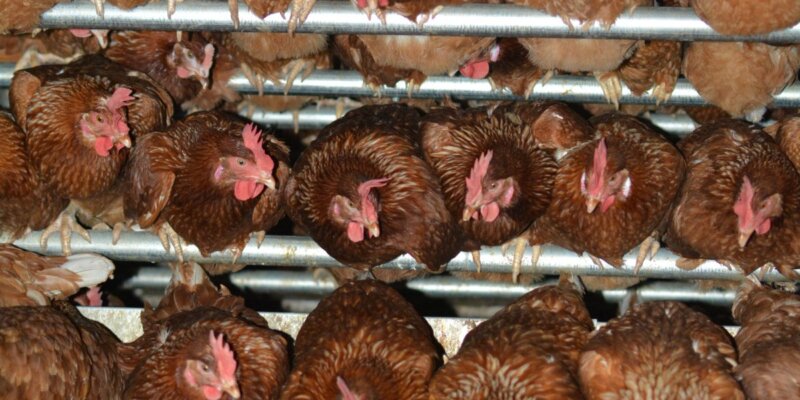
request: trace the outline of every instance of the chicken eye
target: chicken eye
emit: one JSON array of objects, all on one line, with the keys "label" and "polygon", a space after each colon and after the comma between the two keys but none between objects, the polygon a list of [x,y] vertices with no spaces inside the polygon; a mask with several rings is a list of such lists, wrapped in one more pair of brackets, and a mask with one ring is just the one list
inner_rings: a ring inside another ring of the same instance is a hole
[{"label": "chicken eye", "polygon": [[238,159],[237,160],[238,165],[243,166],[245,165],[245,160],[244,160],[240,158]]},{"label": "chicken eye", "polygon": [[99,123],[103,123],[104,119],[103,119],[102,115],[98,114],[96,116],[96,121]]},{"label": "chicken eye", "polygon": [[203,372],[207,373],[209,372],[209,368],[204,362],[201,367]]}]

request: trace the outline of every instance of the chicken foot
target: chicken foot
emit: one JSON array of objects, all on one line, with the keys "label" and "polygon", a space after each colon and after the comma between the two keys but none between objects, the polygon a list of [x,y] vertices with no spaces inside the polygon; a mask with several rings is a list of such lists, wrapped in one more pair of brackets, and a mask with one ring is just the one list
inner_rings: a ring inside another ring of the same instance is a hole
[{"label": "chicken foot", "polygon": [[184,1],[182,0],[167,0],[168,5],[167,6],[167,15],[171,20],[171,16],[175,13],[177,7],[177,3],[180,3]]},{"label": "chicken foot", "polygon": [[363,106],[364,105],[360,102],[353,100],[348,97],[339,97],[335,99],[331,99],[327,98],[318,100],[316,104],[317,109],[319,110],[321,106],[329,105],[333,105],[335,107],[335,111],[336,119],[340,118],[344,115],[346,111]]},{"label": "chicken foot", "polygon": [[439,5],[429,12],[427,13],[422,13],[418,14],[416,20],[416,24],[419,29],[422,29],[425,23],[426,23],[435,17],[444,7],[443,5]]},{"label": "chicken foot", "polygon": [[290,7],[291,11],[290,17],[288,23],[288,32],[292,37],[297,27],[305,21],[315,4],[316,0],[293,0]]},{"label": "chicken foot", "polygon": [[55,220],[52,224],[42,231],[40,238],[40,247],[43,252],[47,250],[48,239],[50,235],[57,231],[60,231],[61,248],[64,256],[69,256],[72,254],[71,249],[71,237],[73,232],[76,233],[89,243],[92,241],[89,234],[76,220],[77,207],[71,203]]},{"label": "chicken foot", "polygon": [[134,221],[126,221],[124,222],[116,222],[112,228],[107,224],[102,222],[92,226],[91,230],[104,231],[112,231],[112,245],[116,245],[120,239],[122,231],[132,231],[131,227]]},{"label": "chicken foot", "polygon": [[389,0],[354,0],[354,5],[363,12],[367,15],[367,19],[371,21],[371,17],[374,11],[375,14],[384,25],[386,24],[385,11],[380,7],[385,7],[389,5]]},{"label": "chicken foot", "polygon": [[251,236],[255,238],[257,248],[260,248],[266,236],[266,231],[258,231],[252,233]]},{"label": "chicken foot", "polygon": [[287,95],[293,85],[296,78],[302,73],[301,82],[307,78],[316,68],[316,64],[315,61],[306,59],[297,59],[290,62],[283,68],[284,80],[283,86],[284,90],[284,95]]},{"label": "chicken foot", "polygon": [[171,247],[175,249],[175,252],[178,262],[184,262],[183,249],[183,240],[174,230],[169,224],[165,222],[157,228],[156,232],[163,247],[168,254]]},{"label": "chicken foot", "polygon": [[519,277],[521,271],[522,259],[524,255],[525,249],[527,245],[527,240],[524,236],[520,236],[502,245],[502,251],[504,255],[512,243],[515,245],[515,249],[512,262],[512,283],[518,283]]},{"label": "chicken foot", "polygon": [[593,74],[599,83],[608,102],[614,105],[617,110],[619,109],[619,100],[622,94],[622,87],[619,74],[615,71],[604,72],[602,71],[595,71]]},{"label": "chicken foot", "polygon": [[645,259],[652,260],[657,253],[660,248],[660,243],[658,239],[658,232],[654,232],[648,237],[640,244],[637,257],[636,262],[634,269],[634,275],[638,275],[638,273],[644,263]]},{"label": "chicken foot", "polygon": [[471,251],[472,260],[476,267],[477,273],[480,273],[481,271],[480,250],[473,250],[475,251]]},{"label": "chicken foot", "polygon": [[92,0],[90,1],[94,4],[96,11],[96,13],[99,17],[104,18],[104,6],[105,0]]}]

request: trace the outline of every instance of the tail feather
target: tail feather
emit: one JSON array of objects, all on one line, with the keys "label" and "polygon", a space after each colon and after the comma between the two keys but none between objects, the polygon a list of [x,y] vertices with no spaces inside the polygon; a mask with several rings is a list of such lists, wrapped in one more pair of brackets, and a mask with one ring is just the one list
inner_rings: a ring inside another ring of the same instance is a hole
[{"label": "tail feather", "polygon": [[55,268],[48,268],[37,271],[34,275],[34,280],[28,292],[36,291],[52,299],[62,299],[74,295],[82,288],[96,286],[104,282],[113,275],[114,265],[110,260],[102,256],[87,254],[80,254],[67,257],[66,262]]},{"label": "tail feather", "polygon": [[67,262],[61,265],[61,268],[77,274],[80,278],[75,282],[80,288],[97,286],[109,279],[113,277],[113,273],[115,268],[113,263],[108,259],[99,255],[89,254],[77,254],[67,257]]}]

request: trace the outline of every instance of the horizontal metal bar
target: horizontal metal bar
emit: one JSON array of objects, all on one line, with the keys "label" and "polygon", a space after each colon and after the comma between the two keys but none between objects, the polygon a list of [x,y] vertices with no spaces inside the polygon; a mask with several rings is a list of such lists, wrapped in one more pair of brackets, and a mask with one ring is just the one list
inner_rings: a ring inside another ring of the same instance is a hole
[{"label": "horizontal metal bar", "polygon": [[[555,282],[545,281],[529,285],[473,280],[465,280],[450,276],[429,276],[405,282],[407,287],[432,298],[511,301],[537,287]],[[275,270],[245,270],[230,274],[229,278],[232,284],[239,288],[254,292],[279,296],[321,297],[333,292],[337,286],[334,281],[315,277],[311,272]],[[601,290],[602,296],[607,302],[619,303],[627,296],[635,293],[639,301],[666,301],[699,302],[715,305],[730,306],[735,298],[735,290],[727,290],[719,289],[705,290],[692,283],[660,281],[638,285],[634,288]],[[168,268],[158,267],[143,267],[121,286],[125,289],[140,289],[163,292],[168,286],[172,273]]]},{"label": "horizontal metal bar", "polygon": [[[336,287],[335,281],[314,277],[311,272],[299,271],[271,270],[270,271],[246,269],[229,275],[229,279],[234,286],[253,292],[281,296],[304,296],[321,297],[334,291]],[[482,300],[501,300],[507,302],[516,298],[539,286],[554,282],[542,282],[532,285],[525,285],[508,283],[458,279],[450,276],[429,276],[422,279],[409,280],[405,285],[410,289],[420,292],[429,297],[436,298]],[[162,291],[166,289],[172,274],[168,268],[156,267],[141,267],[137,273],[124,282],[122,288],[127,289],[141,289]]]},{"label": "horizontal metal bar", "polygon": [[[356,71],[336,70],[318,70],[305,79],[296,78],[289,92],[289,95],[371,97],[376,94],[364,85],[362,77]],[[480,100],[526,100],[520,96],[515,95],[508,90],[494,91],[487,79],[473,79],[461,77],[433,76],[428,78],[412,96],[416,98],[441,98],[446,95],[456,98]],[[602,88],[593,76],[556,75],[545,84],[538,83],[528,100],[554,100],[568,102],[593,103],[606,103]],[[679,79],[670,99],[662,104],[667,105],[702,105],[707,104],[686,79]],[[800,107],[800,82],[787,87],[783,92],[775,96],[773,105],[777,107]],[[620,104],[644,104],[655,105],[657,100],[648,93],[642,96],[634,96],[624,84]],[[229,81],[229,86],[242,93],[257,93],[257,89],[242,75],[238,74]],[[408,97],[406,82],[400,81],[394,88],[383,86],[380,95],[387,97]],[[0,87],[9,87],[13,74],[13,64],[0,64]],[[264,84],[264,93],[282,95],[285,88],[268,81]]]},{"label": "horizontal metal bar", "polygon": [[[639,7],[634,12],[622,14],[608,30],[596,24],[585,30],[578,28],[581,22],[573,21],[575,29],[571,29],[559,18],[531,8],[512,5],[469,4],[447,7],[421,28],[398,14],[388,12],[385,26],[376,18],[368,19],[348,1],[319,1],[297,32],[337,34],[346,33],[377,34],[403,34],[468,35],[477,36],[638,38],[681,40],[741,40],[782,42],[787,43],[800,41],[800,25],[766,35],[745,37],[720,35],[698,18],[691,8],[669,8]],[[40,27],[45,28],[73,28],[228,31],[233,29],[227,3],[222,1],[211,2],[194,0],[178,4],[176,12],[168,19],[166,13],[166,2],[156,2],[138,7],[132,11],[121,10],[109,4],[105,5],[104,18],[97,15],[93,4],[87,1],[61,3],[42,15]],[[262,20],[251,14],[243,2],[239,2],[240,31],[255,31],[287,32],[287,20],[275,13]]]},{"label": "horizontal metal bar", "polygon": [[651,283],[646,283],[633,288],[603,290],[602,295],[605,300],[609,302],[619,303],[623,301],[625,297],[635,293],[637,300],[642,302],[649,301],[667,301],[696,302],[722,306],[731,306],[734,300],[736,294],[735,290],[716,289],[708,290],[701,289],[695,284],[683,282],[655,282]]},{"label": "horizontal metal bar", "polygon": [[[87,307],[78,307],[81,313],[90,319],[103,323],[123,342],[130,342],[142,335],[142,329],[140,319],[141,308]],[[436,339],[442,346],[447,356],[451,357],[456,354],[466,334],[484,320],[483,319],[436,317],[425,317],[433,332]],[[267,320],[270,328],[283,332],[295,338],[308,314],[291,313],[261,312],[260,314]],[[738,331],[738,327],[732,326],[724,326],[733,336]],[[606,323],[595,321],[596,328],[602,327]]]},{"label": "horizontal metal bar", "polygon": [[[310,238],[293,236],[268,236],[260,248],[251,239],[238,259],[239,264],[296,267],[318,267],[335,268],[343,266],[331,257]],[[118,244],[113,245],[110,231],[91,231],[92,244],[76,235],[72,236],[72,250],[76,253],[94,252],[116,260],[133,261],[168,262],[177,260],[174,253],[167,253],[156,235],[145,232],[123,232]],[[618,269],[608,266],[601,268],[594,264],[587,255],[579,256],[572,252],[555,246],[545,246],[535,269],[531,266],[531,248],[526,249],[522,262],[522,272],[555,275],[562,273],[585,275],[628,277],[633,276],[633,268],[638,249],[634,249],[624,257],[624,266]],[[678,256],[662,248],[653,259],[646,261],[637,276],[644,278],[741,280],[744,276],[740,272],[732,270],[714,261],[707,261],[694,270],[686,271],[674,266]],[[500,246],[483,248],[481,252],[482,272],[511,273],[512,251],[505,255]],[[204,263],[229,263],[233,261],[231,252],[215,252],[204,258],[193,244],[183,248],[185,259]],[[470,253],[462,252],[447,264],[447,270],[477,272]],[[379,267],[407,270],[418,270],[423,268],[410,256],[405,254]],[[40,251],[39,240],[40,232],[33,233],[16,241],[15,245],[31,251]],[[58,235],[52,235],[48,240],[47,254],[62,254]],[[777,271],[770,271],[763,277],[767,281],[786,281]]]}]

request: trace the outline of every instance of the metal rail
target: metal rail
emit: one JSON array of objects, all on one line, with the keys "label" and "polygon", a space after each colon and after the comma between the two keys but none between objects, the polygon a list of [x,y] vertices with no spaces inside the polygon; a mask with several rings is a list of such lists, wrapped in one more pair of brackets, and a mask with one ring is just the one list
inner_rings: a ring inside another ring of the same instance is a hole
[{"label": "metal rail", "polygon": [[[331,257],[310,238],[293,236],[268,236],[260,248],[252,241],[246,246],[237,262],[241,264],[295,267],[315,267],[338,268],[343,266]],[[113,245],[110,231],[91,231],[91,244],[73,234],[72,249],[75,253],[97,253],[115,260],[130,261],[170,262],[176,260],[174,253],[165,251],[157,236],[146,232],[124,232],[118,244]],[[633,271],[637,248],[625,256],[623,267],[619,269],[608,266],[601,268],[594,264],[588,256],[578,256],[573,252],[554,246],[544,246],[536,268],[531,267],[531,248],[527,249],[522,260],[522,273],[533,273],[551,275],[566,273],[601,276],[626,277],[634,276]],[[653,259],[645,262],[638,275],[642,278],[742,280],[744,275],[713,261],[708,261],[692,271],[685,271],[674,266],[678,256],[662,248]],[[513,249],[506,254],[498,247],[484,247],[481,253],[482,272],[510,273]],[[195,246],[190,245],[183,248],[184,258],[202,263],[229,263],[233,261],[230,252],[215,252],[204,258]],[[447,264],[448,271],[477,272],[470,253],[462,252]],[[410,256],[405,254],[379,267],[408,270],[420,270],[424,269]],[[15,241],[15,245],[31,251],[41,251],[39,244],[40,231]],[[56,234],[49,238],[46,254],[62,255],[60,241]],[[764,275],[764,281],[786,281],[784,277],[774,270]]]},{"label": "metal rail", "polygon": [[[338,70],[318,70],[305,79],[296,78],[288,95],[326,96],[339,97],[373,97],[375,93],[364,85],[362,77],[356,71]],[[487,79],[473,79],[461,77],[431,76],[423,83],[418,91],[411,95],[415,98],[441,98],[447,94],[454,98],[480,100],[527,100],[515,95],[508,90],[494,91]],[[545,84],[538,83],[528,100],[554,100],[568,102],[593,103],[607,103],[601,87],[594,77],[565,75],[556,75]],[[702,105],[707,104],[687,79],[679,79],[670,99],[662,104],[667,105]],[[775,96],[773,105],[777,107],[800,107],[800,82],[787,87],[783,92]],[[634,96],[624,84],[620,104],[642,104],[655,105],[657,100],[647,93],[642,96]],[[254,94],[258,91],[243,75],[238,74],[229,81],[229,85],[238,92]],[[408,97],[406,83],[401,81],[394,88],[383,86],[380,95],[387,97]],[[0,64],[0,88],[9,87],[13,74],[13,64]],[[264,86],[264,94],[283,95],[284,88],[268,81]]]},{"label": "metal rail", "polygon": [[[348,1],[319,1],[304,23],[298,27],[297,32],[336,34],[346,33],[411,35],[416,34],[451,35],[537,37],[649,38],[653,39],[724,41],[738,40],[747,41],[766,41],[788,43],[800,41],[800,25],[766,35],[745,37],[720,35],[698,18],[691,8],[669,8],[639,7],[634,12],[621,15],[612,27],[605,29],[596,24],[585,30],[579,29],[579,21],[572,21],[576,28],[571,30],[560,18],[530,8],[512,5],[469,4],[445,7],[440,13],[421,28],[398,14],[390,13],[386,16],[386,25],[382,25],[377,18],[368,19]],[[227,3],[223,1],[210,2],[193,0],[178,4],[176,12],[168,19],[166,13],[166,2],[156,2],[138,7],[131,11],[124,11],[106,3],[104,17],[98,16],[92,3],[86,1],[61,3],[42,15],[40,27],[45,28],[72,28],[227,31],[234,30]],[[239,2],[240,31],[287,32],[288,21],[276,13],[262,20],[251,14],[243,2]]]},{"label": "metal rail", "polygon": [[[554,283],[556,281],[544,281],[529,285],[473,280],[465,280],[450,276],[431,276],[421,279],[416,279],[405,282],[406,287],[432,298],[481,300],[494,300],[509,302],[537,287]],[[229,275],[230,282],[237,287],[244,288],[255,293],[284,296],[322,297],[334,291],[337,285],[333,280],[316,278],[311,272],[275,270],[254,270],[246,269]],[[735,290],[729,289],[702,290],[695,284],[684,282],[662,282],[644,283],[633,288],[601,290],[601,294],[606,301],[619,304],[627,296],[635,293],[639,301],[667,301],[700,302],[715,305],[730,306],[735,298]],[[123,283],[122,289],[140,289],[162,292],[167,288],[172,275],[168,268],[158,267],[142,267],[138,272]]]}]

